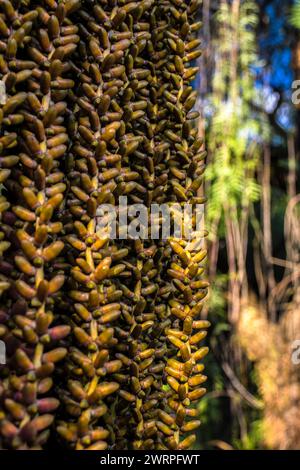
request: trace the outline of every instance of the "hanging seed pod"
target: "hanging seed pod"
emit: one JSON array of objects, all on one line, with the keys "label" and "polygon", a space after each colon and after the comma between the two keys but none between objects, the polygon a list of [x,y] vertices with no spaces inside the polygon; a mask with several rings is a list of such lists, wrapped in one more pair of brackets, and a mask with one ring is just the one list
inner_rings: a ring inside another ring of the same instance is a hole
[{"label": "hanging seed pod", "polygon": [[[193,445],[199,421],[192,406],[205,392],[202,359],[208,352],[202,345],[209,323],[199,318],[208,285],[202,278],[206,250],[192,250],[184,239],[158,239],[132,240],[125,236],[119,240],[103,237],[97,226],[97,208],[104,203],[118,205],[119,196],[127,196],[129,203],[150,204],[193,203],[205,200],[198,193],[202,183],[204,153],[196,131],[197,112],[193,109],[198,95],[190,85],[198,70],[190,64],[200,55],[197,18],[198,0],[187,2],[159,0],[81,2],[77,0],[45,1],[43,7],[34,7],[34,2],[5,0],[0,14],[1,55],[0,62],[0,182],[4,189],[0,199],[1,232],[0,289],[5,313],[0,316],[0,336],[12,342],[7,363],[1,372],[0,405],[0,448],[17,449],[45,448],[51,426],[60,444],[75,450],[134,449],[185,449]],[[54,414],[59,404],[59,416],[52,426]],[[125,228],[118,224],[119,236]]]},{"label": "hanging seed pod", "polygon": [[[49,73],[42,68],[50,64],[54,46],[42,25],[37,20],[34,30],[32,21],[39,13],[27,2],[14,2],[16,9],[11,1],[4,3],[5,20],[11,31],[7,40],[7,56],[10,61],[8,66],[17,71],[15,82],[22,91],[15,92],[14,86],[9,86],[0,111],[9,118],[3,122],[0,139],[3,151],[0,158],[10,158],[9,166],[10,172],[3,180],[8,200],[13,202],[6,207],[3,215],[17,236],[12,238],[10,231],[5,230],[5,236],[12,240],[7,247],[6,259],[13,267],[7,278],[10,288],[4,295],[3,300],[10,315],[8,339],[13,337],[12,347],[8,349],[7,363],[3,373],[0,397],[0,447],[4,449],[21,449],[42,448],[48,440],[50,427],[59,402],[53,395],[54,365],[65,357],[67,351],[64,346],[57,347],[58,341],[63,343],[71,328],[63,324],[55,325],[58,321],[54,307],[60,300],[64,277],[54,263],[64,246],[61,240],[62,225],[59,220],[65,184],[54,191],[56,178],[60,173],[48,151],[52,146],[47,136],[53,122],[49,119],[42,120],[44,115],[49,115],[51,107],[61,109],[53,92]],[[47,3],[47,13],[55,15],[56,4]],[[19,133],[10,132],[10,127],[22,123]],[[19,153],[19,159],[10,156],[14,151]],[[23,119],[13,118],[12,113],[18,113]],[[10,206],[13,216],[6,217]],[[51,396],[43,397],[44,392]],[[59,25],[57,35],[61,34]]]}]

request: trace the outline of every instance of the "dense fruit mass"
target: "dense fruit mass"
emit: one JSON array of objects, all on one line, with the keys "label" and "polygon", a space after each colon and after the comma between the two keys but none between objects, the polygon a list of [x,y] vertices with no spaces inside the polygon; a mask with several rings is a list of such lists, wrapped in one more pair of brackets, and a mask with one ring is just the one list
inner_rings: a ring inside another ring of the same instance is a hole
[{"label": "dense fruit mass", "polygon": [[200,425],[195,405],[205,391],[202,360],[208,348],[199,346],[210,323],[199,318],[208,284],[202,278],[206,250],[189,251],[187,241],[173,238],[137,240],[104,238],[97,229],[97,208],[106,202],[117,206],[119,196],[127,196],[129,204],[140,203],[149,208],[154,203],[200,204],[204,199],[197,194],[202,182],[205,154],[201,149],[202,142],[197,136],[197,112],[193,110],[197,95],[190,84],[198,72],[193,62],[199,55],[197,33],[202,23],[196,21],[200,0],[65,0],[0,0],[0,210],[1,214],[0,263],[0,339],[6,344],[7,362],[0,370],[0,448],[5,449],[39,449],[47,447],[50,433],[60,446],[75,449],[187,449],[195,440],[194,430]]}]

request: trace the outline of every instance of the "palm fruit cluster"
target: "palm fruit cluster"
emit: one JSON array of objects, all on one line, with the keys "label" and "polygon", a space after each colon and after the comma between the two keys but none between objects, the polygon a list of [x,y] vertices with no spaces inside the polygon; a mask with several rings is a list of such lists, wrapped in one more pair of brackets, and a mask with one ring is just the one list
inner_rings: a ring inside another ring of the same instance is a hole
[{"label": "palm fruit cluster", "polygon": [[197,402],[205,392],[202,360],[208,349],[200,345],[210,324],[199,317],[208,286],[202,277],[206,255],[204,248],[192,250],[184,239],[139,239],[109,239],[97,230],[97,209],[104,202],[118,206],[119,196],[127,196],[128,204],[139,203],[151,208],[152,204],[195,204],[205,202],[199,194],[203,176],[205,152],[201,150],[202,142],[197,136],[197,112],[193,110],[197,95],[191,84],[197,73],[195,61],[200,54],[197,36],[201,25],[198,19],[200,0],[43,0],[0,0],[0,196],[1,232],[0,291],[1,295],[0,336],[7,348],[7,364],[0,369],[0,449],[44,449],[49,445],[49,435],[61,447],[79,450],[130,449],[186,449],[192,447],[199,424]]}]

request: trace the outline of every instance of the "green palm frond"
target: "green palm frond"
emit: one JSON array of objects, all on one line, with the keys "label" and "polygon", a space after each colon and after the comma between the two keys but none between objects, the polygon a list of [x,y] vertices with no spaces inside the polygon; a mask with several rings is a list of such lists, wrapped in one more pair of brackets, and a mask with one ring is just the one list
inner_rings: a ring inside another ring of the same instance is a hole
[{"label": "green palm frond", "polygon": [[298,29],[300,29],[300,0],[296,0],[294,4],[291,9],[289,20],[290,18],[290,21],[291,25]]},{"label": "green palm frond", "polygon": [[[255,79],[251,71],[258,62],[255,31],[258,21],[258,10],[254,0],[242,0],[239,12],[238,24],[234,24],[231,14],[231,7],[229,2],[224,2],[216,16],[218,35],[216,39],[217,59],[210,102],[213,112],[210,119],[208,129],[208,148],[212,158],[207,170],[208,192],[207,219],[209,223],[221,216],[221,224],[220,228],[222,232],[222,218],[224,207],[234,208],[238,215],[245,206],[252,204],[260,198],[260,187],[256,180],[255,174],[258,163],[260,142],[262,136],[266,135],[266,122],[254,115],[249,103],[256,99]],[[237,36],[237,63],[235,76],[233,79],[230,59],[232,50],[233,31]]]}]

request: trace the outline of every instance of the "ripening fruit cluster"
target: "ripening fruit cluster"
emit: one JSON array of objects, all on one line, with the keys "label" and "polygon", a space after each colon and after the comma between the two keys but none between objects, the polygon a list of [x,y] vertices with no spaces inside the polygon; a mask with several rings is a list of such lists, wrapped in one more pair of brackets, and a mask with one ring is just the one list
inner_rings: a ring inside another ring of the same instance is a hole
[{"label": "ripening fruit cluster", "polygon": [[50,436],[63,448],[95,450],[110,449],[186,449],[193,445],[198,424],[197,402],[205,392],[202,360],[208,349],[200,345],[209,323],[199,318],[208,285],[202,278],[205,250],[190,251],[185,240],[111,240],[100,236],[96,226],[97,207],[104,203],[117,205],[119,196],[127,196],[129,203],[141,203],[150,208],[152,203],[195,203],[205,201],[198,194],[203,178],[205,152],[201,150],[202,142],[197,136],[197,112],[193,110],[197,95],[190,84],[197,72],[194,62],[200,54],[197,33],[201,25],[197,18],[201,0],[0,0],[0,208],[1,218],[0,243],[0,339],[6,344],[7,364],[0,367],[0,449],[46,449]]}]

